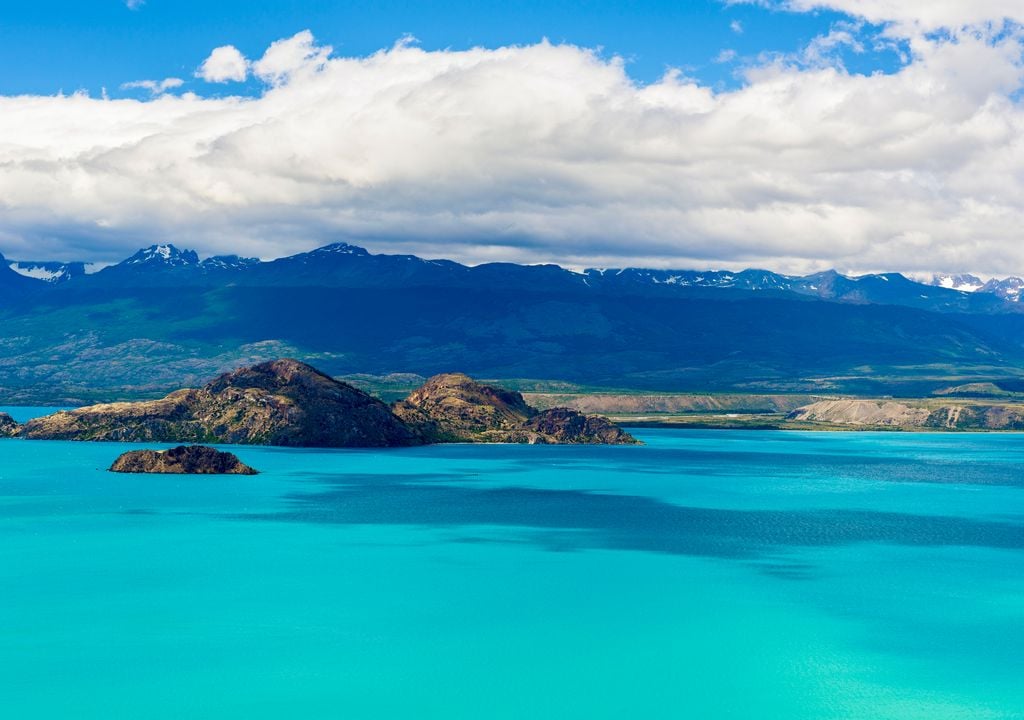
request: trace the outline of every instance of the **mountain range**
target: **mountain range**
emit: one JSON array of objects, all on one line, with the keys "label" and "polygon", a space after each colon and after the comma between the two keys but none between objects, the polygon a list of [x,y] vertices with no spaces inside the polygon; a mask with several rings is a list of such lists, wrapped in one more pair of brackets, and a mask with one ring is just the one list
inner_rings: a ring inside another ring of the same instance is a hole
[{"label": "mountain range", "polygon": [[[891,304],[941,309],[998,310],[1001,306],[991,296],[1007,302],[1020,303],[1024,279],[1017,277],[984,281],[971,274],[935,274],[928,283],[916,282],[899,273],[846,276],[834,270],[802,276],[786,275],[758,269],[739,271],[656,270],[642,268],[567,270],[554,265],[522,266],[506,263],[493,263],[472,267],[445,260],[426,260],[410,255],[374,255],[362,248],[345,243],[334,243],[309,252],[265,262],[236,255],[214,256],[201,260],[194,250],[180,250],[172,244],[153,245],[116,264],[104,267],[78,262],[4,260],[12,271],[37,283],[37,287],[74,282],[78,285],[114,287],[149,284],[210,286],[225,283],[259,286],[281,285],[344,286],[384,286],[392,283],[473,285],[539,278],[553,283],[596,285],[606,289],[629,287],[633,290],[645,285],[672,288],[725,288],[756,291],[788,292],[842,302]],[[982,300],[968,301],[966,295],[976,294]]]},{"label": "mountain range", "polygon": [[927,285],[895,273],[848,277],[833,271],[798,277],[754,269],[737,272],[624,268],[571,271],[558,266],[493,263],[475,266],[405,255],[380,255],[347,243],[338,243],[270,262],[230,255],[205,258],[168,244],[150,246],[120,263],[96,270],[81,264],[0,262],[0,402],[73,402],[131,396],[150,397],[233,367],[284,355],[310,361],[335,375],[406,373],[430,376],[457,368],[481,377],[630,389],[773,392],[929,393],[968,382],[1024,383],[1024,309],[1012,279],[988,284],[970,276],[939,276]]}]

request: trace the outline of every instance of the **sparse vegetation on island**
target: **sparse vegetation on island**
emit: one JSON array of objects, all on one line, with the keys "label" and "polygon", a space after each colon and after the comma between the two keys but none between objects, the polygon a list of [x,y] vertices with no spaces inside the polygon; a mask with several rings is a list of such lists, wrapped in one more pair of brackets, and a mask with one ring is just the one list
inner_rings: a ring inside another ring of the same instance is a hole
[{"label": "sparse vegetation on island", "polygon": [[478,383],[463,374],[438,375],[393,408],[368,394],[296,360],[282,359],[228,372],[199,388],[178,390],[159,400],[93,405],[34,419],[8,432],[30,440],[219,443],[307,447],[397,447],[440,442],[500,442],[542,444],[633,444],[637,441],[605,418],[563,408],[539,411],[526,404],[520,393]]}]

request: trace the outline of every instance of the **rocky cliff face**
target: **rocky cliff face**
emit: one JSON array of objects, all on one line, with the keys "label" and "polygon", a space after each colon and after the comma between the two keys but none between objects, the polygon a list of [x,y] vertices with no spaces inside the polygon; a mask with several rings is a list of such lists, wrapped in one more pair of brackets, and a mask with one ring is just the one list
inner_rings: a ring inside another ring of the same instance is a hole
[{"label": "rocky cliff face", "polygon": [[5,437],[14,437],[20,430],[20,425],[12,419],[10,415],[4,413],[0,413],[0,438]]},{"label": "rocky cliff face", "polygon": [[819,401],[795,410],[787,416],[787,420],[865,428],[889,428],[952,430],[1024,430],[1024,406],[1008,404],[952,403],[919,402],[913,403],[888,400],[842,399]]},{"label": "rocky cliff face", "polygon": [[285,359],[244,368],[221,376],[200,389],[180,390],[156,401],[99,405],[63,412],[27,422],[20,433],[26,438],[137,442],[195,442],[318,447],[386,447],[418,444],[421,439],[380,401],[344,383],[340,383],[301,362]]},{"label": "rocky cliff face", "polygon": [[118,457],[109,470],[120,473],[187,474],[221,474],[254,475],[258,472],[242,462],[233,454],[202,446],[180,446],[164,451],[143,450],[127,452]]},{"label": "rocky cliff face", "polygon": [[392,406],[395,414],[416,430],[429,442],[497,442],[555,444],[635,444],[636,440],[604,418],[584,415],[574,410],[559,408],[539,412],[527,404],[519,393],[479,383],[462,374],[445,374],[433,377],[407,398]]}]

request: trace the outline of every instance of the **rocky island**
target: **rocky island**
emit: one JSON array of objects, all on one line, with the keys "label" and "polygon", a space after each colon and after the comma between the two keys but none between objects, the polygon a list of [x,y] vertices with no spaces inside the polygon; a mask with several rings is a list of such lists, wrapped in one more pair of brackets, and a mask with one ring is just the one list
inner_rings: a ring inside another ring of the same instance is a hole
[{"label": "rocky island", "polygon": [[172,474],[217,474],[250,475],[258,474],[256,470],[240,461],[234,454],[217,450],[213,448],[193,445],[177,447],[163,451],[146,450],[130,451],[120,455],[110,468],[110,472],[125,473]]},{"label": "rocky island", "polygon": [[636,439],[603,417],[584,414],[566,407],[539,411],[527,404],[520,393],[480,383],[463,374],[453,373],[434,376],[407,398],[393,405],[394,412],[428,442],[486,442],[545,444],[636,444]]},{"label": "rocky island", "polygon": [[178,390],[159,400],[141,402],[102,404],[61,412],[27,422],[19,435],[29,439],[54,439],[134,442],[216,443],[318,447],[388,447],[421,444],[420,438],[390,411],[386,404],[349,385],[337,381],[304,363],[286,359],[239,369],[221,376],[201,388]]},{"label": "rocky island", "polygon": [[102,404],[55,413],[14,427],[10,432],[24,438],[95,441],[242,444],[304,447],[396,447],[445,442],[497,442],[551,444],[634,444],[638,441],[606,419],[563,408],[539,411],[527,405],[520,393],[476,382],[464,374],[437,375],[392,408],[368,394],[296,360],[282,359],[226,373],[201,388],[178,390],[159,400]]}]

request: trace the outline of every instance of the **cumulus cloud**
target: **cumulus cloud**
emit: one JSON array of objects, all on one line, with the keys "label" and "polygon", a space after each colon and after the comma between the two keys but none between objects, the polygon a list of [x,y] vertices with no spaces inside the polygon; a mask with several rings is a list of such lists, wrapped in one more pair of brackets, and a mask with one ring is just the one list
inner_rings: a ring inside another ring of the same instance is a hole
[{"label": "cumulus cloud", "polygon": [[261,59],[253,63],[253,70],[256,76],[265,82],[275,85],[282,84],[291,78],[293,74],[302,71],[316,71],[325,64],[332,51],[330,46],[318,46],[311,31],[305,30],[289,38],[274,42],[267,50]]},{"label": "cumulus cloud", "polygon": [[180,87],[184,84],[183,79],[172,77],[158,81],[154,80],[141,80],[128,82],[121,85],[121,89],[144,89],[149,91],[152,96],[160,95],[172,89]]},{"label": "cumulus cloud", "polygon": [[226,45],[214,49],[196,71],[196,76],[208,82],[216,83],[237,82],[244,82],[248,75],[249,63],[243,54],[234,45]]},{"label": "cumulus cloud", "polygon": [[342,238],[376,250],[451,257],[470,262],[490,260],[555,261],[571,265],[760,266],[795,272],[823,269],[928,271],[954,269],[987,274],[1024,273],[1024,141],[1024,108],[1014,99],[1024,83],[1020,39],[1011,33],[914,38],[909,62],[893,74],[856,75],[835,64],[772,59],[747,69],[743,86],[718,92],[676,71],[649,85],[630,79],[624,62],[581,47],[548,44],[459,51],[426,51],[403,42],[367,57],[334,57],[307,32],[274,44],[257,64],[256,74],[270,84],[258,98],[161,95],[146,101],[73,96],[0,98],[0,250],[13,257],[26,253],[114,261],[142,244],[169,240],[210,253],[231,251],[271,258]]}]

